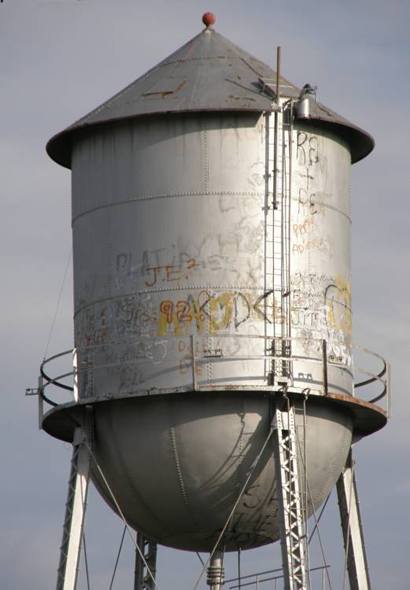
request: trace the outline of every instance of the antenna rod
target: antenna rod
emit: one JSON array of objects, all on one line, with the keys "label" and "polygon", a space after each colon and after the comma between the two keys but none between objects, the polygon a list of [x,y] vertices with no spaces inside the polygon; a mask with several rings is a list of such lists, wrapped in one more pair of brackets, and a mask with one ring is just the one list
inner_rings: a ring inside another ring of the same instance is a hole
[{"label": "antenna rod", "polygon": [[276,98],[278,105],[279,103],[279,93],[280,83],[279,85],[280,77],[281,56],[281,47],[277,45],[276,52]]}]

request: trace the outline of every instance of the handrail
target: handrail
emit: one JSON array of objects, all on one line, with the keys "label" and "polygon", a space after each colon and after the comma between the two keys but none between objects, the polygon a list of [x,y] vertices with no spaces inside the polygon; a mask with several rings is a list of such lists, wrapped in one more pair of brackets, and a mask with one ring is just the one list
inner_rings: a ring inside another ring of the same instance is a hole
[{"label": "handrail", "polygon": [[[258,584],[260,584],[271,581],[276,581],[284,578],[283,568],[276,568],[276,569],[255,573],[238,578],[234,578],[224,581],[225,585],[229,585],[229,590],[235,590],[251,586],[258,588]],[[309,573],[320,572],[325,575],[327,570],[330,569],[330,565],[324,563],[324,565],[315,567],[309,569]],[[279,574],[277,575],[271,575],[268,577],[262,577],[270,574]],[[244,580],[252,580],[244,583]],[[237,582],[237,584],[233,583]]]},{"label": "handrail", "polygon": [[[307,356],[293,353],[285,354],[267,354],[267,351],[271,350],[273,338],[257,335],[244,335],[221,334],[212,336],[206,336],[207,340],[236,339],[242,338],[253,341],[263,340],[269,344],[264,354],[245,354],[224,356],[221,348],[221,354],[210,354],[210,350],[205,350],[200,353],[195,352],[195,347],[191,346],[183,360],[189,365],[203,361],[222,362],[230,362],[248,360],[261,360],[288,361],[305,362],[323,365],[322,377],[324,385],[328,380],[328,369],[332,367],[342,369],[353,377],[350,368],[350,364],[332,360],[327,353],[326,341],[321,339],[291,338],[277,338],[277,340],[289,344],[306,341],[318,345],[317,356]],[[389,365],[381,355],[358,345],[353,345],[353,348],[361,351],[368,355],[372,356],[382,362],[382,369],[375,373],[359,368],[354,372],[369,377],[354,384],[354,391],[360,390],[364,387],[380,382],[383,388],[381,392],[366,402],[375,403],[387,396],[387,404],[389,409]],[[44,394],[45,388],[51,385],[72,392],[75,388],[61,381],[78,373],[75,369],[52,378],[44,369],[45,365],[68,354],[73,354],[73,350],[69,349],[43,360],[40,367],[41,378],[47,381],[39,388],[42,399],[53,406],[59,405]],[[150,361],[148,357],[123,361],[124,365]],[[98,370],[119,364],[115,362],[98,365],[93,365],[91,370]],[[143,338],[151,342],[164,341],[165,337]],[[97,345],[91,348],[95,350],[105,345]],[[187,337],[194,341],[195,337]],[[327,382],[324,394],[327,392]]]},{"label": "handrail", "polygon": [[44,387],[49,386],[47,385],[53,384],[58,387],[71,391],[75,390],[74,388],[58,381],[60,379],[73,375],[73,371],[58,376],[54,378],[52,378],[45,373],[44,368],[45,365],[54,360],[68,354],[73,354],[73,349],[70,349],[54,355],[48,358],[43,360],[40,366],[40,373],[43,378],[46,379],[47,383]]}]

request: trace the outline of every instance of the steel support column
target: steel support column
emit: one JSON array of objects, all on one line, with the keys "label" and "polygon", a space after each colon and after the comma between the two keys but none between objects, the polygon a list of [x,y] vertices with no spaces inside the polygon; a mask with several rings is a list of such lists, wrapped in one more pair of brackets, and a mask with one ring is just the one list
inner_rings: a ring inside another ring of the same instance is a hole
[{"label": "steel support column", "polygon": [[75,430],[73,444],[73,452],[69,480],[63,533],[57,579],[56,590],[75,590],[76,586],[85,512],[89,478],[90,464],[90,454],[86,444],[87,440],[85,430],[81,426]]},{"label": "steel support column", "polygon": [[218,551],[217,550],[211,558],[207,574],[207,583],[210,589],[211,590],[222,590],[224,583],[223,553]]},{"label": "steel support column", "polygon": [[302,501],[300,491],[300,484],[298,468],[294,409],[291,405],[287,410],[283,411],[276,409],[274,424],[275,434],[275,444],[276,462],[281,521],[281,542],[285,590],[310,590],[307,560],[307,543],[303,518]]},{"label": "steel support column", "polygon": [[[142,533],[138,532],[136,542],[137,542],[135,562],[134,590],[154,590],[156,587],[154,580],[156,576],[157,543],[148,539],[142,534]],[[140,556],[143,555],[144,559]]]},{"label": "steel support column", "polygon": [[347,459],[345,468],[338,480],[337,485],[337,491],[341,522],[344,540],[345,551],[347,552],[347,569],[349,577],[350,586],[350,590],[371,590],[370,582],[365,548],[355,476],[353,466],[352,453],[350,452]]}]

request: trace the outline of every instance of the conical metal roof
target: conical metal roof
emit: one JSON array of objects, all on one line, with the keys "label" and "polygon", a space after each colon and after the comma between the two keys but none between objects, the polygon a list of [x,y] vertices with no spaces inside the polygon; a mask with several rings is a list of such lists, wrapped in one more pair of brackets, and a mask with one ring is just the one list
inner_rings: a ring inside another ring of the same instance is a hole
[{"label": "conical metal roof", "polygon": [[[263,112],[275,110],[272,90],[263,81],[274,81],[277,75],[271,68],[232,43],[226,38],[211,28],[206,28],[183,46],[117,94],[66,129],[53,137],[47,144],[47,151],[51,158],[63,166],[70,167],[71,161],[72,141],[78,131],[89,127],[137,117],[160,114],[213,111],[246,111]],[[336,132],[347,140],[350,145],[353,163],[371,152],[374,142],[369,135],[319,103],[315,103],[308,125],[318,121],[322,126],[335,127]],[[300,89],[280,77],[280,95],[287,97],[299,97]]]}]

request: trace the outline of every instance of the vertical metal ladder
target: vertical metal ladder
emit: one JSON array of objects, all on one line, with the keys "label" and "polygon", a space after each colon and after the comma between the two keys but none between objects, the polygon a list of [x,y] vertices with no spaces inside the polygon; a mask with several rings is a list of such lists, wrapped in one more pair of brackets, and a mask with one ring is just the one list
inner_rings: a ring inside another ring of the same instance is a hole
[{"label": "vertical metal ladder", "polygon": [[[291,173],[292,157],[291,124],[288,109],[281,109],[281,111],[266,115],[266,160],[265,183],[265,238],[264,269],[265,279],[264,283],[265,299],[265,335],[266,341],[271,341],[271,348],[266,354],[272,354],[270,377],[270,384],[288,382],[291,377],[291,362],[286,360],[291,354],[290,271],[291,191]],[[272,308],[268,308],[268,300],[272,301]]]},{"label": "vertical metal ladder", "polygon": [[279,409],[281,404],[280,395],[285,394],[292,383],[291,340],[291,288],[290,277],[292,142],[291,103],[288,102],[272,115],[266,115],[266,166],[265,189],[265,297],[268,292],[272,294],[272,312],[270,318],[268,309],[266,316],[265,337],[271,341],[271,349],[266,354],[271,354],[272,358],[269,381],[276,392],[277,404],[274,417],[276,473],[281,520],[282,520],[281,541],[285,586],[286,590],[309,590],[309,584],[305,525],[306,515],[303,509],[299,475],[295,420],[295,410],[290,400],[284,397],[283,409]]}]

